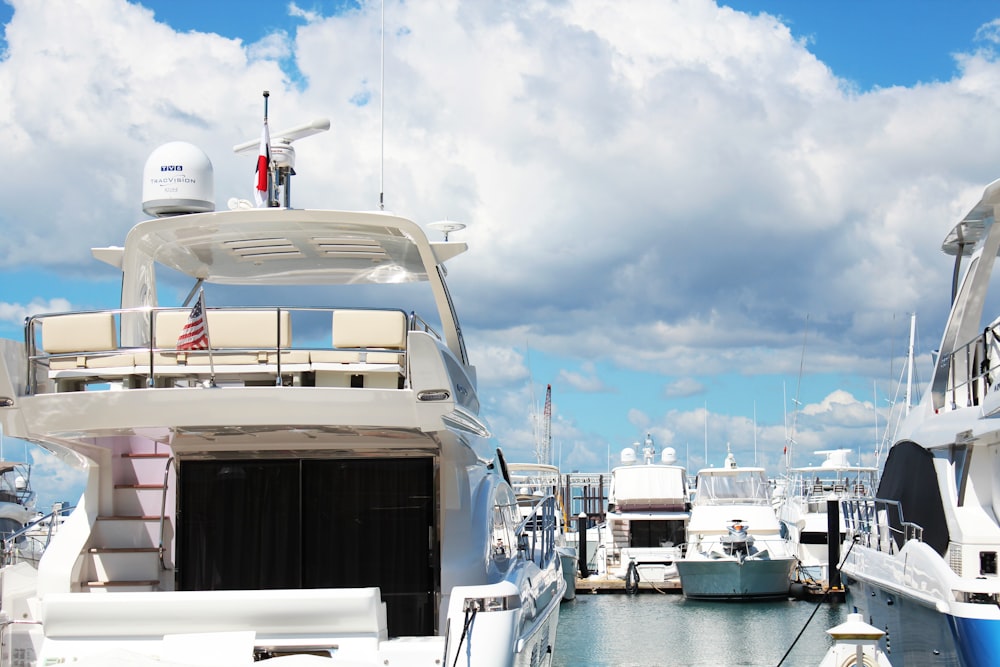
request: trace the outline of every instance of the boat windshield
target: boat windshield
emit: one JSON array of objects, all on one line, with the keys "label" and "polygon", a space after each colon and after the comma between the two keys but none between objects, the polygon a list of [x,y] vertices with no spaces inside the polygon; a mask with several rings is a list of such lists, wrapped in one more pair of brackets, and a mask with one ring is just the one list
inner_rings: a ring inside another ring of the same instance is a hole
[{"label": "boat windshield", "polygon": [[744,470],[740,471],[715,471],[698,474],[695,502],[698,505],[724,505],[741,504],[766,505],[770,503],[770,492],[768,483],[763,470]]}]

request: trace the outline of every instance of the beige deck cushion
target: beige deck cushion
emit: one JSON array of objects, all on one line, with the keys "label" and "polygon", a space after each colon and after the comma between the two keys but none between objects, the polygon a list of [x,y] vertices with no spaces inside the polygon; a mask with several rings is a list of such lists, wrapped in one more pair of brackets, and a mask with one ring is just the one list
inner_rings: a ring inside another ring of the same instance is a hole
[{"label": "beige deck cushion", "polygon": [[[361,310],[335,310],[332,317],[332,340],[335,348],[382,348],[401,351],[405,349],[407,329],[406,315],[401,311]],[[311,361],[319,363],[341,363],[402,364],[404,356],[400,353],[388,352],[361,352],[339,349],[331,351],[315,351],[310,354]]]},{"label": "beige deck cushion", "polygon": [[42,332],[42,347],[45,352],[52,354],[74,352],[83,352],[115,350],[118,348],[115,322],[113,313],[81,313],[46,317],[41,320]]},{"label": "beige deck cushion", "polygon": [[79,313],[46,317],[41,320],[41,329],[42,349],[49,354],[79,353],[73,356],[50,359],[49,366],[51,371],[88,368],[132,367],[132,355],[119,353],[116,322],[113,312]]},{"label": "beige deck cushion", "polygon": [[[270,351],[277,347],[279,318],[277,310],[266,309],[262,310],[209,310],[207,314],[208,335],[213,349],[211,362],[219,364],[245,364],[250,365],[276,363],[277,354]],[[157,311],[155,318],[154,347],[168,349],[176,347],[177,339],[187,321],[190,310]],[[210,361],[208,351],[165,351],[155,354],[155,364],[175,364],[208,365]],[[290,344],[291,338],[290,312],[283,310],[280,314],[280,339],[282,348]],[[308,363],[308,353],[304,351],[282,351],[282,363]],[[233,349],[245,350],[240,352],[226,351]]]}]

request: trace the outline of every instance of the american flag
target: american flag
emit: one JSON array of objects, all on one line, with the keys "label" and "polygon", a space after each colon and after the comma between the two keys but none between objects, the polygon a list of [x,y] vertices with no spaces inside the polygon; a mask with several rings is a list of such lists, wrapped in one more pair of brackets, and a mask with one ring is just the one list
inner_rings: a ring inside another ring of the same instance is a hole
[{"label": "american flag", "polygon": [[254,192],[255,202],[257,207],[265,207],[269,206],[269,198],[268,178],[270,162],[270,146],[268,125],[265,119],[262,133],[257,164],[255,174],[255,188]]},{"label": "american flag", "polygon": [[204,294],[200,293],[198,300],[191,310],[187,321],[178,337],[176,349],[181,350],[200,350],[209,348],[209,342],[207,324],[204,312]]}]

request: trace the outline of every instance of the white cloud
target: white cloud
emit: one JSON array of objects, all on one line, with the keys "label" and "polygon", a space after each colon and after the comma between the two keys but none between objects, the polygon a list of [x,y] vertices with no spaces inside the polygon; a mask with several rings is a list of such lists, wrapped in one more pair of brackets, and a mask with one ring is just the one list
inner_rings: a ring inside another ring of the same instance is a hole
[{"label": "white cloud", "polygon": [[0,302],[0,321],[23,325],[26,318],[40,313],[53,312],[65,312],[73,309],[69,301],[61,297],[48,300],[36,299],[27,304]]},{"label": "white cloud", "polygon": [[254,43],[250,44],[246,47],[248,56],[251,61],[260,60],[268,60],[279,61],[289,57],[292,54],[288,36],[285,32],[276,32],[268,35]]},{"label": "white cloud", "polygon": [[[230,147],[259,134],[262,90],[269,89],[272,128],[330,116],[332,131],[297,144],[296,206],[375,209],[383,178],[387,207],[423,222],[446,218],[470,223],[460,236],[472,249],[449,263],[451,285],[494,424],[526,455],[531,451],[524,340],[539,352],[568,359],[558,380],[581,392],[610,391],[605,369],[679,377],[798,372],[804,322],[809,314],[807,371],[886,378],[893,313],[918,311],[924,330],[935,331],[944,319],[951,264],[937,249],[950,223],[966,212],[1000,165],[1000,81],[995,22],[982,27],[978,52],[957,55],[961,74],[948,82],[859,93],[839,79],[773,16],[750,17],[706,0],[638,0],[625,12],[611,0],[510,3],[387,3],[385,88],[380,90],[379,9],[373,2],[328,18],[292,3],[283,9],[304,24],[249,45],[208,33],[174,31],[142,7],[119,0],[15,0],[0,72],[0,138],[8,154],[7,197],[0,219],[5,240],[0,267],[17,268],[42,262],[54,270],[105,271],[88,256],[90,246],[118,243],[140,214],[140,171],[149,151],[167,140],[190,140],[206,149],[215,167],[217,201],[248,194],[252,163]],[[864,433],[864,403],[830,400],[804,416],[799,441],[822,448],[819,435],[841,438]],[[703,427],[695,410],[652,420],[697,448]],[[567,454],[607,445],[600,434],[577,432],[573,414],[562,414]],[[721,416],[713,447],[730,440],[745,453],[753,425]],[[760,428],[770,459],[779,457],[784,435],[781,426]],[[669,386],[668,396],[688,396],[704,388],[686,378]],[[11,303],[0,308],[0,318],[15,321],[34,306]],[[291,60],[303,77],[295,80],[280,67]]]},{"label": "white cloud", "polygon": [[975,36],[976,40],[985,41],[994,44],[1000,44],[1000,19],[994,19],[981,26],[976,32]]},{"label": "white cloud", "polygon": [[569,387],[571,391],[576,391],[586,393],[596,393],[612,391],[599,376],[597,368],[592,363],[586,362],[581,365],[580,372],[563,369],[559,371],[557,382],[561,385]]},{"label": "white cloud", "polygon": [[664,395],[666,398],[687,397],[702,394],[705,390],[705,386],[693,378],[685,377],[670,383],[664,388]]}]

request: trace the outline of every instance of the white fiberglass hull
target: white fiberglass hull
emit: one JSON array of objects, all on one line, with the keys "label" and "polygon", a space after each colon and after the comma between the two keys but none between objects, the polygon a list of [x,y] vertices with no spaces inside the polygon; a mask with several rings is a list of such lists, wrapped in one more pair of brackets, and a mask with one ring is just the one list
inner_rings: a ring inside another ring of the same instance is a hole
[{"label": "white fiberglass hull", "polygon": [[841,574],[847,596],[847,602],[873,624],[887,632],[879,644],[885,650],[891,649],[892,662],[896,667],[931,664],[958,667],[1000,664],[1000,608],[988,601],[974,603],[957,601],[955,591],[969,590],[985,584],[983,579],[968,581],[958,577],[929,545],[911,539],[896,555],[857,544],[845,544],[846,555]]},{"label": "white fiberglass hull", "polygon": [[[14,654],[24,657],[24,664],[59,664],[70,661],[82,667],[117,665],[123,666],[212,664],[223,667],[247,664],[247,658],[262,645],[271,646],[268,664],[328,664],[366,666],[400,665],[438,667],[447,653],[447,664],[471,667],[531,667],[550,664],[557,628],[562,585],[552,587],[552,596],[531,613],[514,603],[511,608],[450,616],[448,636],[386,638],[385,613],[378,589],[316,589],[310,590],[111,593],[100,596],[52,595],[42,601],[43,626],[19,627],[7,640]],[[516,590],[510,583],[457,589],[453,598],[459,605],[468,598],[517,600]],[[317,647],[311,656],[301,652],[306,639]],[[282,658],[282,646],[294,647],[289,652]]]},{"label": "white fiberglass hull", "polygon": [[788,596],[791,573],[794,566],[794,559],[746,559],[742,563],[735,559],[685,559],[676,562],[684,596],[693,599],[720,599],[731,600],[781,598]]}]

